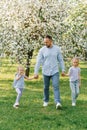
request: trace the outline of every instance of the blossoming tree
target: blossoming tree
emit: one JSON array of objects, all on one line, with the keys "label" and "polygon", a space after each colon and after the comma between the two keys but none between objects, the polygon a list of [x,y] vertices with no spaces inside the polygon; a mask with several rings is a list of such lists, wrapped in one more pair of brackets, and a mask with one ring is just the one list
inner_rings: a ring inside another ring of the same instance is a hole
[{"label": "blossoming tree", "polygon": [[[68,58],[71,51],[71,57],[74,49],[75,52],[75,48],[73,49],[73,39],[74,41],[74,46],[78,48],[79,48],[79,45],[81,42],[81,47],[87,46],[86,43],[86,37],[85,39],[82,32],[81,38],[80,39],[79,34],[81,31],[85,33],[86,28],[85,28],[87,23],[85,23],[86,19],[84,18],[86,13],[85,13],[87,6],[85,0],[81,1],[82,0],[68,0],[68,3],[67,0],[16,0],[12,0],[6,1],[8,0],[2,0],[4,1],[0,1],[0,46],[1,46],[4,53],[8,56],[14,61],[27,65],[27,69],[29,70],[30,61],[32,57],[33,53],[34,50],[39,47],[43,45],[43,37],[47,34],[52,35],[53,39],[57,42],[55,43],[60,45],[63,51],[63,54],[65,58],[68,56]],[[70,9],[72,12],[73,8],[75,11],[71,14]],[[76,8],[76,7],[78,7],[78,14]],[[79,26],[82,25],[83,29]],[[79,13],[81,13],[81,17],[80,15]],[[78,22],[79,20],[79,24],[78,26]],[[75,19],[72,18],[75,17]],[[82,10],[84,9],[85,11]]]}]

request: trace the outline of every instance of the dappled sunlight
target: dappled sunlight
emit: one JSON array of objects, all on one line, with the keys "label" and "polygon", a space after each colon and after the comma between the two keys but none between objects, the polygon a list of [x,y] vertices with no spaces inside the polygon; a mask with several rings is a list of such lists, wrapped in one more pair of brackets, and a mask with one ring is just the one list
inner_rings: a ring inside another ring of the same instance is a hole
[{"label": "dappled sunlight", "polygon": [[[8,87],[10,85],[6,84],[0,84],[0,90],[9,90],[11,88]],[[7,86],[7,85],[8,85],[8,86]]]},{"label": "dappled sunlight", "polygon": [[2,77],[0,76],[3,81],[4,79],[7,80],[13,80],[14,78],[14,74],[13,76],[11,72],[10,74],[2,74]]},{"label": "dappled sunlight", "polygon": [[83,62],[81,62],[80,65],[81,68],[87,68],[87,61]]},{"label": "dappled sunlight", "polygon": [[40,103],[42,101],[40,99],[36,98],[34,99],[33,100],[33,104],[35,102],[36,103]]},{"label": "dappled sunlight", "polygon": [[64,82],[65,81],[69,80],[69,77],[65,77],[61,76],[60,79],[61,81],[61,78]]},{"label": "dappled sunlight", "polygon": [[80,65],[81,68],[85,68],[86,69],[87,68],[87,64],[85,65]]},{"label": "dappled sunlight", "polygon": [[42,89],[41,87],[41,89],[37,87],[37,90],[36,87],[34,88],[35,87],[31,88],[30,85],[27,89],[32,91],[35,92],[33,91],[38,92],[42,92],[43,87]]},{"label": "dappled sunlight", "polygon": [[81,93],[80,92],[79,99],[79,100],[83,101],[87,101],[87,94]]},{"label": "dappled sunlight", "polygon": [[66,95],[61,97],[63,101],[64,100],[71,100],[71,95],[69,94],[70,95]]},{"label": "dappled sunlight", "polygon": [[87,82],[87,78],[83,76],[81,76],[81,80],[85,80],[85,82]]}]

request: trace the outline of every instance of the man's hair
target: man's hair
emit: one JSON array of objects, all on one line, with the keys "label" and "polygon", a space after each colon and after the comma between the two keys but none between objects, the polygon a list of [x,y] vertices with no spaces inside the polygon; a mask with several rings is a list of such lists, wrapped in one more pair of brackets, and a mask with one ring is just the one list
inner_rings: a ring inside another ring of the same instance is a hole
[{"label": "man's hair", "polygon": [[50,35],[46,35],[45,38],[47,38],[51,40],[52,40],[52,37]]}]

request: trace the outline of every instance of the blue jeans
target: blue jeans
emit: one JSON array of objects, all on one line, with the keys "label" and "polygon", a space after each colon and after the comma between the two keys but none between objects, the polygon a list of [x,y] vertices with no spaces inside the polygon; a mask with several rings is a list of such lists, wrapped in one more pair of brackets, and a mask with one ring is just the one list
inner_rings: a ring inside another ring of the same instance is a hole
[{"label": "blue jeans", "polygon": [[54,92],[54,97],[55,103],[59,103],[58,102],[60,103],[60,97],[59,84],[59,73],[58,72],[54,74],[55,75],[49,76],[43,75],[44,83],[44,101],[47,102],[49,101],[49,89],[50,83],[50,79],[52,79],[52,83]]},{"label": "blue jeans", "polygon": [[75,81],[70,81],[71,94],[72,102],[72,103],[76,103],[76,98],[78,97],[79,91],[79,81],[77,80]]}]

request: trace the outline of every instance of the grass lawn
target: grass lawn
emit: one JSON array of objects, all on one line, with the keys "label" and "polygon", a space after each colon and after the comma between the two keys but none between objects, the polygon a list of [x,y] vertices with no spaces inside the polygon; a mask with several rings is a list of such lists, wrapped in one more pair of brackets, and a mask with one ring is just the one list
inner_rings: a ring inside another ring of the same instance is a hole
[{"label": "grass lawn", "polygon": [[[50,84],[50,97],[49,106],[45,108],[44,109],[42,105],[43,103],[43,84],[42,77],[41,73],[40,76],[38,80],[29,81],[25,80],[26,86],[26,87],[23,93],[22,97],[20,101],[20,106],[18,109],[14,109],[13,106],[14,103],[16,98],[16,93],[14,89],[12,88],[12,84],[16,70],[16,65],[10,65],[8,62],[8,60],[4,60],[1,67],[0,68],[0,130],[87,130],[87,62],[83,63],[83,62],[80,63],[81,71],[81,76],[82,82],[80,90],[80,94],[77,101],[77,105],[76,107],[72,107],[71,104],[71,98],[69,85],[69,81],[67,77],[63,78],[64,77],[60,77],[60,89],[62,104],[62,110],[56,110],[55,107],[53,92],[52,86]],[[29,75],[32,76],[33,74],[33,67]]]}]

